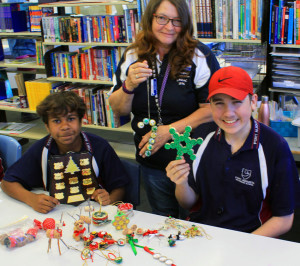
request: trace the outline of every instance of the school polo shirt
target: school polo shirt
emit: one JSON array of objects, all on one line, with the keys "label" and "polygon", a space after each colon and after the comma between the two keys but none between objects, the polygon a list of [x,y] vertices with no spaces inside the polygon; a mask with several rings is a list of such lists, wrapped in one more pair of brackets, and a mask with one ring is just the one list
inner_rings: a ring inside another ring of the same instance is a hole
[{"label": "school polo shirt", "polygon": [[[181,72],[179,77],[175,80],[168,78],[166,84],[162,99],[161,110],[162,121],[164,125],[168,125],[188,116],[199,108],[199,103],[205,103],[208,95],[208,83],[211,76],[215,71],[219,69],[219,64],[211,50],[205,45],[199,42],[195,49],[195,53],[191,65],[187,67]],[[176,158],[176,151],[172,150],[167,150],[162,147],[159,151],[149,157],[143,158],[139,155],[138,145],[142,139],[142,137],[152,129],[149,125],[142,128],[137,127],[138,122],[142,122],[144,118],[148,118],[150,113],[150,117],[158,123],[158,113],[154,95],[149,97],[149,105],[148,106],[147,87],[146,81],[139,84],[134,93],[134,97],[132,103],[132,110],[133,118],[131,124],[132,128],[135,132],[134,137],[135,144],[137,148],[136,157],[137,161],[142,164],[149,167],[159,169],[164,171],[168,163]],[[114,83],[113,91],[120,89],[124,80],[126,80],[129,66],[137,61],[137,55],[134,49],[126,51],[126,56],[123,55],[113,79]],[[158,95],[160,95],[160,91],[168,64],[168,53],[163,59],[161,63],[157,54],[157,71],[158,69],[157,85]]]},{"label": "school polo shirt", "polygon": [[[109,193],[114,189],[125,186],[129,183],[129,181],[122,164],[115,152],[106,140],[91,133],[85,132],[91,146],[92,153],[97,163],[99,170],[99,175],[98,180]],[[24,186],[27,190],[31,190],[34,188],[39,188],[43,187],[41,159],[42,159],[42,152],[49,137],[48,135],[32,145],[17,162],[10,167],[5,173],[4,180],[11,182],[18,182]],[[49,155],[59,155],[59,150],[54,140],[50,146]],[[87,147],[83,143],[81,151],[88,151]],[[49,171],[49,166],[48,169],[48,175],[50,178]]]},{"label": "school polo shirt", "polygon": [[295,201],[295,194],[294,188],[299,188],[299,180],[296,166],[287,142],[279,135],[270,128],[252,118],[252,127],[250,133],[243,146],[234,154],[231,153],[231,146],[227,144],[224,137],[224,133],[220,128],[216,131],[208,134],[203,143],[199,148],[197,154],[197,158],[193,164],[193,175],[189,175],[189,184],[196,193],[200,195],[200,209],[190,214],[191,220],[215,226],[246,232],[251,232],[257,228],[272,216],[285,216],[293,213]]}]

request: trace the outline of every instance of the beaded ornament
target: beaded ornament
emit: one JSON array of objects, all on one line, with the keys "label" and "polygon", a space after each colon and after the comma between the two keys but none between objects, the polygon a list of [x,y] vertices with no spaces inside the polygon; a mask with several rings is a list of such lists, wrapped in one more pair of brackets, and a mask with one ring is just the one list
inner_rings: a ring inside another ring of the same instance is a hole
[{"label": "beaded ornament", "polygon": [[[177,153],[176,160],[180,160],[184,154],[188,154],[189,155],[191,160],[195,160],[196,159],[196,155],[194,154],[193,147],[197,144],[201,145],[203,143],[203,139],[202,138],[194,139],[190,138],[190,132],[192,131],[192,127],[191,126],[187,126],[184,133],[183,134],[179,134],[176,130],[175,128],[171,127],[169,131],[172,136],[173,142],[164,144],[165,149],[176,149]],[[184,145],[181,143],[185,143]]]}]

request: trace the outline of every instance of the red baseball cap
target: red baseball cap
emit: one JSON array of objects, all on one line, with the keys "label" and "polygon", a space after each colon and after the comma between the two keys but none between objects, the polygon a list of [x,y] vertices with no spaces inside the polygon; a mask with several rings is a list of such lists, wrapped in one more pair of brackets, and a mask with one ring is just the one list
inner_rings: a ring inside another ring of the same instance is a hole
[{"label": "red baseball cap", "polygon": [[249,94],[253,95],[253,85],[252,80],[247,72],[241,68],[233,66],[227,66],[229,67],[224,67],[215,72],[212,76],[209,83],[209,94],[207,100],[208,100],[213,96],[220,93],[228,95],[238,100],[242,100]]}]

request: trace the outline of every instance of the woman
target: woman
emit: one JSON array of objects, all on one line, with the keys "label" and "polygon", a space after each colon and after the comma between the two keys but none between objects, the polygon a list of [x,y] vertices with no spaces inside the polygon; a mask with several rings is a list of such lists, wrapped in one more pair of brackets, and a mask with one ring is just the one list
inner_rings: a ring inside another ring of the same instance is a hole
[{"label": "woman", "polygon": [[194,128],[205,122],[212,121],[211,112],[206,100],[208,93],[208,82],[211,76],[219,67],[217,60],[209,49],[203,44],[193,39],[193,32],[192,23],[188,7],[185,0],[150,0],[142,19],[142,31],[136,36],[136,42],[127,49],[120,62],[114,77],[114,85],[109,100],[113,111],[121,115],[133,114],[132,127],[135,133],[134,138],[137,149],[136,158],[141,165],[141,169],[149,202],[152,208],[153,213],[161,215],[170,215],[178,218],[179,206],[175,197],[175,186],[165,175],[165,168],[170,161],[175,159],[177,153],[173,150],[167,150],[162,146],[172,139],[169,130],[170,126],[174,127],[178,132],[182,133],[187,125]]}]

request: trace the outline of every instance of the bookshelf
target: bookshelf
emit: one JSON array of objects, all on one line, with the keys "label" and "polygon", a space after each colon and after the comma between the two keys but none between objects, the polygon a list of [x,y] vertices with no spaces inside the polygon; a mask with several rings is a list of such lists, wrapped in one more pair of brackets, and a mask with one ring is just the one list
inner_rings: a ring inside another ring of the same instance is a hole
[{"label": "bookshelf", "polygon": [[270,44],[271,49],[270,56],[270,69],[269,73],[271,80],[269,91],[272,99],[274,99],[277,95],[286,96],[284,95],[300,96],[300,81],[299,77],[300,73],[300,45],[292,44]]},{"label": "bookshelf", "polygon": [[[117,128],[112,128],[95,125],[83,125],[83,130],[99,135],[104,138],[107,139],[110,144],[115,150],[119,157],[131,160],[135,160],[135,149],[133,141],[133,132],[129,123],[128,123]],[[56,46],[67,46],[86,47],[90,46],[97,47],[115,47],[126,48],[130,43],[110,43],[88,42],[81,43],[67,42],[44,42],[41,44],[48,50]],[[118,5],[127,5],[128,7],[135,7],[137,2],[117,1],[116,2],[102,3],[78,3],[74,2],[68,3],[56,3],[40,5],[40,7],[72,7],[93,6],[91,7],[106,6],[111,4]],[[40,139],[48,134],[41,120],[34,120],[36,121],[29,122],[37,125],[17,137],[35,140]],[[46,77],[50,81],[58,81],[87,84],[100,84],[111,87],[113,85],[112,81],[100,80],[89,80],[69,78],[51,77]],[[33,72],[40,71],[45,72],[45,66],[41,66],[31,63],[18,65],[10,63],[6,60],[0,62],[0,67],[4,67],[12,71],[16,68],[23,68],[27,74],[26,69],[34,69]],[[14,33],[0,33],[0,38],[30,38],[43,39],[40,32],[18,32]],[[4,106],[0,106],[0,113],[11,112],[19,112],[36,113],[35,111],[28,108],[16,108]],[[15,69],[15,71],[23,71]]]},{"label": "bookshelf", "polygon": [[[135,150],[133,142],[133,132],[130,126],[130,122],[118,128],[111,128],[95,125],[83,125],[83,129],[99,135],[107,139],[120,157],[130,159],[134,159]],[[137,1],[111,1],[94,3],[88,2],[73,1],[71,2],[57,2],[39,5],[39,7],[56,7],[60,8],[71,7],[76,9],[76,13],[80,13],[80,8],[89,6],[91,8],[101,7],[101,8],[106,10],[106,7],[111,5],[118,6],[118,10],[122,10],[122,5],[126,5],[130,8],[136,8],[138,4]],[[42,42],[42,44],[47,51],[55,47],[71,47],[76,49],[76,47],[109,47],[121,49],[125,49],[130,43],[91,42],[55,42],[47,40]],[[238,45],[245,45],[250,44],[256,46],[260,46],[261,40],[222,38],[199,38],[200,42],[221,43],[235,43]],[[93,84],[101,84],[109,87],[113,85],[112,81],[96,80],[92,80],[77,78],[69,78],[55,77],[48,75],[46,80],[53,81],[61,81],[74,83]],[[19,136],[31,139],[39,139],[47,134],[42,124],[37,126]],[[14,38],[22,36],[24,38],[41,38],[41,33],[21,32],[23,33],[0,33],[0,39],[2,35],[4,36]],[[0,110],[5,111],[26,112],[35,113],[35,111],[20,108],[12,110],[14,108],[0,106]],[[28,64],[27,68],[33,68],[42,70],[44,68],[40,66],[29,66]],[[194,16],[195,33],[197,33],[196,27],[197,27],[196,21]],[[197,0],[186,0],[194,4]],[[195,9],[192,10],[195,17]],[[250,58],[241,59],[246,61]],[[18,67],[26,68],[24,65]],[[1,64],[5,65],[5,61]],[[224,59],[226,64],[226,59]]]}]

